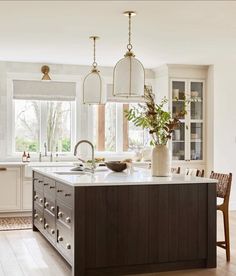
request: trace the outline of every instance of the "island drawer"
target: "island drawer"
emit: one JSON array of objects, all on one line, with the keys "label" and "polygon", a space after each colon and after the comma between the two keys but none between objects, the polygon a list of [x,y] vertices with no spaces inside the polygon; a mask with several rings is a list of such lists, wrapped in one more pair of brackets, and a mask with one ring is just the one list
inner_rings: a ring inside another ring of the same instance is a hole
[{"label": "island drawer", "polygon": [[46,177],[44,177],[44,195],[53,199],[55,199],[56,195],[55,189],[56,191],[56,186],[55,181]]},{"label": "island drawer", "polygon": [[34,220],[33,218],[34,224],[37,228],[42,230],[44,227],[44,225],[43,212],[37,208],[34,208]]},{"label": "island drawer", "polygon": [[42,211],[43,211],[44,205],[44,201],[43,192],[36,190],[34,192],[34,205],[35,205]]},{"label": "island drawer", "polygon": [[53,216],[45,212],[44,213],[44,228],[46,233],[45,233],[48,238],[54,243],[56,242],[56,229],[55,216]]},{"label": "island drawer", "polygon": [[44,199],[45,204],[44,202],[44,207],[45,211],[49,213],[54,216],[55,216],[56,213],[55,200],[51,200],[50,198],[46,197]]},{"label": "island drawer", "polygon": [[44,177],[39,174],[35,172],[34,173],[33,179],[34,183],[34,190],[44,191],[43,190]]},{"label": "island drawer", "polygon": [[58,182],[56,184],[57,198],[58,198],[66,205],[70,207],[74,206],[73,205],[73,197],[74,191],[73,193],[73,188]]},{"label": "island drawer", "polygon": [[57,203],[57,218],[58,222],[62,223],[64,225],[70,229],[72,228],[72,209],[71,209],[67,207],[62,203],[58,200]]},{"label": "island drawer", "polygon": [[68,230],[64,227],[59,225],[57,225],[57,246],[60,252],[67,258],[70,263],[72,262],[72,255],[73,250],[72,237],[71,233],[67,231]]}]

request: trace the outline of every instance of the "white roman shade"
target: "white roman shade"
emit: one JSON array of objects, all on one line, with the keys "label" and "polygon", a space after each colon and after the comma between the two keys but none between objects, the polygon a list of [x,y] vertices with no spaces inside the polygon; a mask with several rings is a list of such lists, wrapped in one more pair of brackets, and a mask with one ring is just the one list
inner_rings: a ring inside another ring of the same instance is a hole
[{"label": "white roman shade", "polygon": [[76,82],[65,82],[53,81],[49,81],[41,80],[43,81],[27,80],[13,80],[13,98],[16,99],[42,100],[49,101],[71,101],[75,100],[76,96]]}]

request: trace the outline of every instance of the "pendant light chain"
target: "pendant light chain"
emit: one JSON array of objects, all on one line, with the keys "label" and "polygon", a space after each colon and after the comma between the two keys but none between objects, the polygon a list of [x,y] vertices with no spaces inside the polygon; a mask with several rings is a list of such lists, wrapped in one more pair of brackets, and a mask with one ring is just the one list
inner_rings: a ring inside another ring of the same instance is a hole
[{"label": "pendant light chain", "polygon": [[92,65],[95,70],[97,66],[96,57],[96,37],[93,37],[93,64]]},{"label": "pendant light chain", "polygon": [[128,37],[129,35],[128,43],[127,47],[128,51],[131,51],[133,47],[131,43],[131,13],[129,13],[128,17],[129,15],[129,28]]}]

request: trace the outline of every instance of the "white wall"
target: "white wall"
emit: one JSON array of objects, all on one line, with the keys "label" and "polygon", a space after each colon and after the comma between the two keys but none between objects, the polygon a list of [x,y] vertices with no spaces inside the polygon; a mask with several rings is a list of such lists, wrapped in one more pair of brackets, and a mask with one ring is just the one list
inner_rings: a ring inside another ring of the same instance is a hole
[{"label": "white wall", "polygon": [[236,140],[236,74],[235,70],[236,66],[236,63],[220,63],[214,65],[214,156],[213,160],[214,170],[221,172],[233,172],[233,180],[232,187],[230,204],[232,209],[236,209]]}]

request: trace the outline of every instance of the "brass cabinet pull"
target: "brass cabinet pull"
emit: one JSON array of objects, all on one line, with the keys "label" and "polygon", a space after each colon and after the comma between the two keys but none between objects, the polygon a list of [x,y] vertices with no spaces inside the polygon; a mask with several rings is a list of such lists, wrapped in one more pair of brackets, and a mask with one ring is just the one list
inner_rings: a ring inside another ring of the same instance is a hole
[{"label": "brass cabinet pull", "polygon": [[38,216],[37,212],[34,216],[34,218],[37,218]]},{"label": "brass cabinet pull", "polygon": [[52,205],[50,209],[52,210],[50,211],[55,211],[55,207],[53,206]]},{"label": "brass cabinet pull", "polygon": [[63,213],[62,212],[58,212],[58,217],[62,217],[63,215]]},{"label": "brass cabinet pull", "polygon": [[43,222],[43,218],[40,218],[40,222]]},{"label": "brass cabinet pull", "polygon": [[43,180],[38,180],[39,183],[43,183]]},{"label": "brass cabinet pull", "polygon": [[0,171],[6,171],[8,169],[6,168],[0,168]]},{"label": "brass cabinet pull", "polygon": [[66,220],[67,223],[70,223],[71,222],[71,218],[69,217],[67,217]]},{"label": "brass cabinet pull", "polygon": [[40,203],[43,203],[43,199],[41,198],[39,199]]},{"label": "brass cabinet pull", "polygon": [[71,245],[67,243],[66,246],[67,249],[71,249]]},{"label": "brass cabinet pull", "polygon": [[57,191],[58,193],[63,191],[59,189]]},{"label": "brass cabinet pull", "polygon": [[49,183],[44,183],[44,187],[45,186],[49,185]]},{"label": "brass cabinet pull", "polygon": [[45,207],[49,207],[49,203],[47,202],[45,202]]},{"label": "brass cabinet pull", "polygon": [[38,195],[35,195],[34,198],[36,201],[38,199]]},{"label": "brass cabinet pull", "polygon": [[61,236],[59,236],[58,239],[58,241],[63,241],[63,237]]},{"label": "brass cabinet pull", "polygon": [[45,228],[48,228],[49,226],[49,224],[47,222],[45,225]]},{"label": "brass cabinet pull", "polygon": [[49,186],[50,189],[54,189],[56,187],[54,186]]},{"label": "brass cabinet pull", "polygon": [[55,230],[53,228],[51,231],[51,234],[55,234]]},{"label": "brass cabinet pull", "polygon": [[70,196],[72,195],[70,193],[66,193],[65,196],[65,197]]}]

